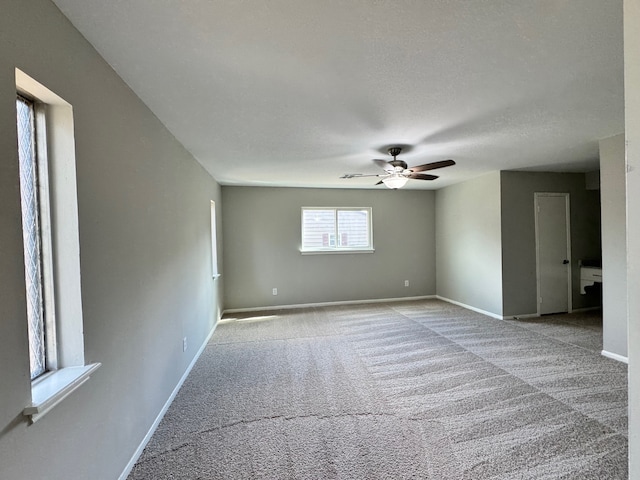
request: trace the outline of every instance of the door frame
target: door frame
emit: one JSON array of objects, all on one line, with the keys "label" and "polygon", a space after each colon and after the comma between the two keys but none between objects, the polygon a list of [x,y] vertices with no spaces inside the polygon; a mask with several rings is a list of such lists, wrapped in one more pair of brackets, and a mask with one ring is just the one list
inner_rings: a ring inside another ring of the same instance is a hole
[{"label": "door frame", "polygon": [[572,273],[571,250],[571,234],[570,211],[570,193],[546,192],[534,192],[534,207],[535,229],[536,270],[536,304],[537,316],[541,316],[540,299],[540,265],[539,261],[540,257],[539,250],[539,221],[538,217],[539,211],[539,203],[538,199],[541,197],[565,197],[566,233],[566,259],[570,260],[567,266],[567,292],[568,304],[567,302],[568,313],[572,313]]}]

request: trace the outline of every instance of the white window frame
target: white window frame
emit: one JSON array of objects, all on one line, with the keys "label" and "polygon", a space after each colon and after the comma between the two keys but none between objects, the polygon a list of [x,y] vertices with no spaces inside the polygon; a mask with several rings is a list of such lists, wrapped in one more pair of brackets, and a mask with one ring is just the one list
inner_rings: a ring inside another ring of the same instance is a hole
[{"label": "white window frame", "polygon": [[31,381],[31,401],[22,412],[34,423],[86,381],[95,370],[100,367],[100,363],[85,364],[80,272],[80,262],[73,112],[71,105],[20,70],[15,69],[17,93],[35,102],[37,158],[41,200],[41,229],[43,265],[43,285],[46,312],[45,327],[48,337],[46,351],[47,372]]},{"label": "white window frame", "polygon": [[[304,255],[331,254],[371,253],[375,251],[373,243],[373,215],[371,207],[301,207],[301,235],[300,252]],[[367,217],[368,241],[368,247],[343,247],[336,244],[334,239],[334,246],[325,247],[305,248],[303,243],[305,231],[304,216],[305,212],[315,210],[334,211],[334,220],[336,237],[338,233],[337,220],[339,211],[367,211]]]}]

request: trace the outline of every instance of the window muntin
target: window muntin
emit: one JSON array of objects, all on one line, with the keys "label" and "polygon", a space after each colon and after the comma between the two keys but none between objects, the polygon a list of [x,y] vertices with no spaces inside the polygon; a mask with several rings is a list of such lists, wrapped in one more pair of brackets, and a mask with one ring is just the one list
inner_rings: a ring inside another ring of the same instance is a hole
[{"label": "window muntin", "polygon": [[363,251],[372,251],[371,208],[335,208],[313,207],[302,207],[302,252]]}]

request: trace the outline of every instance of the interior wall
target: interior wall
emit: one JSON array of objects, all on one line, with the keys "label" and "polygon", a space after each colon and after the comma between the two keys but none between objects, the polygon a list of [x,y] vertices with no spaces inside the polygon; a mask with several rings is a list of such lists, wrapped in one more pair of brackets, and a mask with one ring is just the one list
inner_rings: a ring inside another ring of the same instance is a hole
[{"label": "interior wall", "polygon": [[537,314],[537,293],[534,196],[534,192],[554,192],[570,194],[571,261],[572,269],[572,308],[577,309],[600,305],[601,297],[599,290],[595,289],[586,295],[580,295],[580,271],[578,261],[582,259],[600,259],[601,252],[600,229],[600,203],[598,190],[586,190],[585,175],[580,173],[554,173],[501,171],[502,256],[504,316],[512,316]]},{"label": "interior wall", "polygon": [[602,229],[602,252],[603,282],[602,286],[603,306],[603,351],[627,358],[627,302],[626,269],[627,265],[626,228],[625,140],[623,134],[600,140],[600,170]]},{"label": "interior wall", "polygon": [[[220,188],[48,0],[3,0],[0,28],[0,478],[13,480],[34,479],[77,479],[112,480],[119,477],[213,327],[220,305],[221,284],[211,276],[210,199],[220,204]],[[83,385],[32,426],[20,413],[30,402],[30,391],[16,137],[15,76],[16,66],[73,105],[75,128],[81,276],[84,323],[85,362],[102,362],[102,367]],[[183,336],[188,338],[188,349],[183,353]]]},{"label": "interior wall", "polygon": [[627,242],[627,284],[629,344],[636,348],[629,348],[629,479],[640,478],[640,348],[636,347],[640,344],[640,171],[640,48],[640,0],[624,0],[625,98],[625,136],[626,140]]},{"label": "interior wall", "polygon": [[[430,191],[394,190],[361,190],[241,187],[223,186],[222,191],[223,207],[225,283],[224,308],[231,309],[344,301],[350,301],[431,295],[435,293],[434,194]],[[301,207],[372,207],[374,253],[302,255],[300,251],[301,235]],[[278,296],[272,296],[272,288],[278,288]],[[409,287],[404,286],[404,280],[409,280]]]},{"label": "interior wall", "polygon": [[498,316],[502,315],[501,231],[500,192],[500,176],[498,171],[436,191],[436,211],[437,295]]}]

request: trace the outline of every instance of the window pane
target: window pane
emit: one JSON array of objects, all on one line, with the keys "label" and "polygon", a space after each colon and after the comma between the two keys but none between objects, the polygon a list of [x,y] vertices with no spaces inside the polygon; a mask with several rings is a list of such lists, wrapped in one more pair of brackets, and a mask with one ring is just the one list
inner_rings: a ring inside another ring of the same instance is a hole
[{"label": "window pane", "polygon": [[339,247],[360,248],[366,248],[370,247],[369,236],[369,219],[367,210],[338,210],[337,215]]},{"label": "window pane", "polygon": [[323,210],[307,209],[303,211],[303,228],[302,249],[311,249],[335,248],[336,244],[335,217],[335,210]]},{"label": "window pane", "polygon": [[27,308],[30,355],[30,367],[32,379],[43,373],[46,368],[45,355],[44,329],[42,293],[41,252],[39,225],[39,217],[37,170],[35,154],[35,139],[33,105],[21,98],[17,98],[17,115],[21,200],[25,265],[25,274],[27,294]]}]

